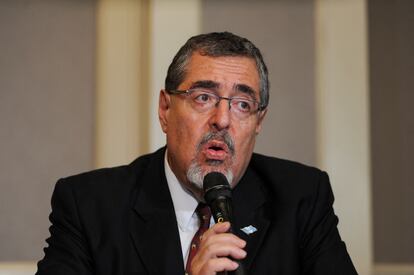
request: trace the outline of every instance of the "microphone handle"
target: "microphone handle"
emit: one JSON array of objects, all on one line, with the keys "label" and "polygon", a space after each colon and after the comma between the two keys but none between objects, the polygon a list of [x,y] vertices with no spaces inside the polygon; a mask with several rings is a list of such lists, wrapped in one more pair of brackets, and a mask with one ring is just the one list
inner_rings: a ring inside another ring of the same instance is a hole
[{"label": "microphone handle", "polygon": [[[211,203],[210,207],[215,221],[217,223],[226,222],[226,221],[230,222],[231,226],[229,230],[230,233],[233,233],[232,226],[232,218],[231,220],[232,215],[231,200],[230,198],[221,198],[219,197]],[[238,262],[239,266],[236,270],[232,271],[227,271],[217,273],[220,275],[247,275],[247,272],[246,272],[244,267],[242,261],[233,259],[232,260]]]}]

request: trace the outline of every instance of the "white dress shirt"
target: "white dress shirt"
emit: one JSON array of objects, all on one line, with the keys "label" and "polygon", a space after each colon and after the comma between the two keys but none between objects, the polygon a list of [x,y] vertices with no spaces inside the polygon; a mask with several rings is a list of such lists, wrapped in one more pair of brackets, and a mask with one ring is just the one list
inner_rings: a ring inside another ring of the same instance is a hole
[{"label": "white dress shirt", "polygon": [[[168,185],[172,199],[173,203],[178,226],[184,263],[184,268],[188,258],[190,245],[193,237],[197,231],[199,227],[199,220],[195,211],[196,207],[198,206],[198,202],[196,198],[191,195],[182,185],[178,180],[175,175],[172,171],[168,163],[167,158],[167,153],[166,151],[164,161],[165,165],[165,173]],[[210,221],[210,225],[215,222]]]}]

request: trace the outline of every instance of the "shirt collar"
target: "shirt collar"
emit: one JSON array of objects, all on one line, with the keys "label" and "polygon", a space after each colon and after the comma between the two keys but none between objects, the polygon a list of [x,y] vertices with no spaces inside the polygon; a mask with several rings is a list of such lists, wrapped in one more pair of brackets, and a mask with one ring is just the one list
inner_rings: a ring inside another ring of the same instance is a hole
[{"label": "shirt collar", "polygon": [[179,181],[171,169],[168,162],[167,157],[167,151],[166,149],[164,160],[165,173],[168,185],[173,203],[178,225],[181,230],[185,231],[190,229],[192,225],[191,223],[193,222],[192,217],[197,206],[198,202],[185,188]]}]

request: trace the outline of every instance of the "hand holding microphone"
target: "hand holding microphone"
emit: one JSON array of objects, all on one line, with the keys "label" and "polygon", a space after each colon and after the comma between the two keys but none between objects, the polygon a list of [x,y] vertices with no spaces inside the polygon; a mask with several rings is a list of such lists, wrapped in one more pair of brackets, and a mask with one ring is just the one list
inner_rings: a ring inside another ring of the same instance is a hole
[{"label": "hand holding microphone", "polygon": [[246,274],[240,260],[246,257],[246,253],[243,249],[247,243],[243,240],[231,233],[232,212],[231,195],[231,188],[224,175],[217,172],[212,172],[205,176],[203,185],[205,194],[204,197],[206,202],[210,208],[216,224],[212,227],[204,234],[198,251],[192,262],[191,274],[216,274],[216,272],[229,271],[229,274],[245,275]]}]

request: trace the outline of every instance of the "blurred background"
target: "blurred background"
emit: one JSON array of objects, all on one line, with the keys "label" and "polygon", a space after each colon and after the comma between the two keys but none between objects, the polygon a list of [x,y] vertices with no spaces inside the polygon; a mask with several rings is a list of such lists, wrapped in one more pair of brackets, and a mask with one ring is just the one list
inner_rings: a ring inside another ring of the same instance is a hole
[{"label": "blurred background", "polygon": [[50,199],[56,179],[91,169],[128,163],[141,154],[151,152],[164,145],[165,139],[158,122],[157,109],[159,91],[163,86],[167,68],[178,48],[192,35],[213,31],[230,31],[248,38],[261,49],[270,71],[271,91],[270,108],[256,147],[257,152],[294,160],[326,170],[330,176],[336,199],[334,207],[339,217],[339,229],[359,273],[363,275],[414,275],[414,199],[413,171],[414,165],[414,1],[408,0],[226,0],[0,0],[0,274],[34,274],[36,261],[42,258],[49,225]]}]

